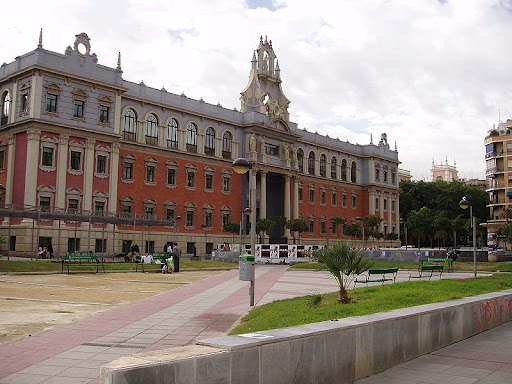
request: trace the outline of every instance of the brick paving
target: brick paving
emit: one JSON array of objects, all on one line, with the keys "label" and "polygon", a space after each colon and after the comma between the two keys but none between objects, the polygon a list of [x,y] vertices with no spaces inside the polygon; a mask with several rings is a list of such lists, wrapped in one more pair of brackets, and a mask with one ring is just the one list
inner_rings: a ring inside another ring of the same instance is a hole
[{"label": "brick paving", "polygon": [[[197,340],[225,335],[249,310],[249,282],[238,280],[238,270],[232,270],[155,296],[17,341],[0,345],[0,384],[53,384],[98,383],[99,370],[101,366],[120,357],[143,351],[156,350],[192,344]],[[512,326],[510,323],[391,369],[380,374],[359,381],[358,384],[389,383],[407,384],[422,383],[480,383],[484,384],[512,383]],[[336,291],[338,286],[335,281],[328,273],[302,270],[291,270],[285,265],[263,265],[256,268],[255,301],[258,305],[285,298]],[[407,272],[400,272],[398,281],[408,277]],[[445,277],[459,277],[468,275],[452,273]]]}]

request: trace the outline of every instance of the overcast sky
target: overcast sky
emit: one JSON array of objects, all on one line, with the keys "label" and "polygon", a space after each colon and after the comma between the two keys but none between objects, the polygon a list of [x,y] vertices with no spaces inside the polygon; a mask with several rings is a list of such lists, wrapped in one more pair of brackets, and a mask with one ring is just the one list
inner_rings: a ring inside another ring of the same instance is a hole
[{"label": "overcast sky", "polygon": [[402,169],[410,170],[415,180],[430,179],[432,162],[456,163],[460,178],[485,178],[484,138],[493,125],[512,117],[512,56],[509,52],[512,33],[512,0],[163,0],[54,0],[50,1],[28,0],[20,3],[11,1],[2,4],[2,33],[0,37],[0,62],[12,62],[15,57],[35,49],[38,43],[39,29],[43,28],[43,48],[61,53],[74,42],[75,34],[86,32],[91,40],[91,51],[96,53],[100,64],[115,68],[120,51],[124,79],[160,89],[163,85],[168,91],[231,108],[240,108],[239,95],[247,83],[253,53],[262,34],[271,40],[280,65],[283,91],[290,101],[290,117],[301,128],[360,144],[378,143],[381,133],[386,132],[391,147],[397,146]]}]

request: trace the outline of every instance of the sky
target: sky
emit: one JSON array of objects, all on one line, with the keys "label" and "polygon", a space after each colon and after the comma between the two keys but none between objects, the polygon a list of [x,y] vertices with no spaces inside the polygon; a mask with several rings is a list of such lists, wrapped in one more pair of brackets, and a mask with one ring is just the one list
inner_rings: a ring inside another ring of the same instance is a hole
[{"label": "sky", "polygon": [[41,27],[43,31],[43,49],[64,53],[68,45],[73,45],[76,34],[84,32],[90,37],[91,51],[97,54],[99,64],[115,68],[120,51],[124,79],[159,89],[163,87],[168,91],[229,108],[240,108],[240,93],[247,84],[253,54],[262,36],[271,40],[280,65],[283,91],[290,101],[290,120],[309,131],[360,144],[378,143],[384,131],[393,150],[397,146],[401,168],[410,171],[414,180],[430,180],[432,164],[456,164],[460,178],[485,178],[484,138],[493,125],[512,116],[512,67],[512,54],[507,54],[512,33],[512,0],[167,0],[53,0],[49,2],[26,0],[23,4],[12,1],[2,5],[2,33],[0,37],[0,63],[7,62],[36,48]]}]

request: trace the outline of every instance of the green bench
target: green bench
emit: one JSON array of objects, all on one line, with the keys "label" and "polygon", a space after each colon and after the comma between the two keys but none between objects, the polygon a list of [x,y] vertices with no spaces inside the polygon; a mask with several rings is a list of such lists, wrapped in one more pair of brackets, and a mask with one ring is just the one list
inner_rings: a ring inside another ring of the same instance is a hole
[{"label": "green bench", "polygon": [[93,255],[92,251],[73,251],[66,254],[62,255],[61,259],[62,263],[61,273],[62,273],[66,264],[67,270],[68,275],[70,271],[69,268],[70,264],[77,264],[82,265],[82,262],[86,263],[90,263],[95,262],[97,268],[96,273],[99,273],[99,267],[101,263],[104,273],[105,269],[103,259],[101,259],[97,256]]},{"label": "green bench", "polygon": [[445,257],[447,258],[432,258],[426,257],[428,258],[421,258],[419,262],[420,266],[427,262],[439,264],[437,263],[447,263],[448,265],[448,272],[453,272],[453,258]]},{"label": "green bench", "polygon": [[409,273],[409,280],[411,280],[411,278],[416,278],[421,280],[423,278],[427,278],[427,276],[430,281],[433,276],[437,276],[441,279],[442,274],[444,266],[442,265],[420,265],[416,275],[410,272]]},{"label": "green bench", "polygon": [[[169,257],[167,252],[154,252],[156,253],[152,253],[153,261],[158,260],[163,261],[167,259]],[[142,256],[140,255],[136,255],[135,258],[136,268],[136,272],[138,272],[138,267],[140,263],[141,266],[141,271],[144,272],[144,264],[146,264],[142,262]]]},{"label": "green bench", "polygon": [[385,281],[391,281],[395,282],[399,268],[390,268],[386,269],[369,269],[366,274],[358,275],[354,281],[354,288],[357,283],[363,283],[367,285],[372,282],[381,282],[383,285]]}]

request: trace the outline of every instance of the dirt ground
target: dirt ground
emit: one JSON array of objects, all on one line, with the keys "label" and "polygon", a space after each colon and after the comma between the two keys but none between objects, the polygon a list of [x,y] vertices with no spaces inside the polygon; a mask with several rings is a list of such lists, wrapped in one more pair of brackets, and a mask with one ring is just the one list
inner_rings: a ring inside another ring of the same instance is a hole
[{"label": "dirt ground", "polygon": [[177,288],[222,272],[223,271],[189,271],[176,274],[144,273],[70,274],[20,275],[0,275],[0,344],[11,341],[103,312],[114,308]]}]

